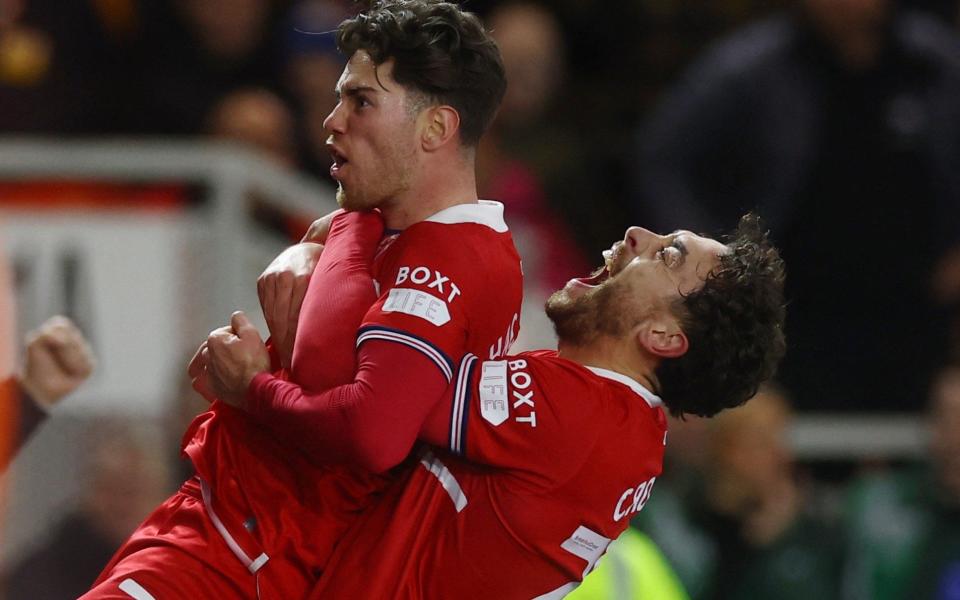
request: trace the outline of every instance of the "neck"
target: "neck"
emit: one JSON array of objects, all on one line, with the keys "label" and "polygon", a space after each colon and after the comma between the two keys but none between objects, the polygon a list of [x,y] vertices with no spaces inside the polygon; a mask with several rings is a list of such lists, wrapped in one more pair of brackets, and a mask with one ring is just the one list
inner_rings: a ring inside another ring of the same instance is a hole
[{"label": "neck", "polygon": [[455,205],[474,203],[478,202],[477,184],[473,160],[464,160],[453,167],[441,168],[428,167],[421,169],[421,177],[405,191],[382,206],[381,209],[387,229],[403,230],[416,223],[423,221],[440,211]]},{"label": "neck", "polygon": [[626,348],[617,340],[604,336],[600,336],[587,344],[576,345],[560,340],[558,346],[558,353],[562,357],[586,366],[601,368],[624,375],[640,383],[650,391],[657,393],[659,384],[654,371],[656,363],[639,355],[634,349]]}]

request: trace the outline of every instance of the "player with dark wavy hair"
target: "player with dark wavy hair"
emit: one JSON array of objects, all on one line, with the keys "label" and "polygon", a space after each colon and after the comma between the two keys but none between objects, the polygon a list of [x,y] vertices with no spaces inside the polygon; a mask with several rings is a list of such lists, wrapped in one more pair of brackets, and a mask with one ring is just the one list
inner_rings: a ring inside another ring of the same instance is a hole
[{"label": "player with dark wavy hair", "polygon": [[474,147],[491,123],[506,91],[506,79],[499,51],[477,17],[448,2],[414,0],[403,2],[379,2],[374,4],[376,10],[364,13],[344,23],[338,30],[338,48],[346,55],[351,56],[362,49],[378,65],[394,60],[392,76],[397,83],[424,96],[419,102],[450,105],[461,115],[460,138],[465,146]]},{"label": "player with dark wavy hair", "polygon": [[[634,226],[606,253],[607,265],[591,277],[573,280],[549,298],[546,309],[558,332],[560,350],[528,352],[489,361],[467,354],[444,401],[436,406],[420,435],[445,464],[440,481],[427,469],[413,468],[351,526],[339,545],[311,598],[384,597],[413,600],[439,598],[554,599],[569,594],[647,501],[661,469],[667,434],[664,408],[675,415],[694,414],[706,416],[743,404],[773,372],[784,352],[784,265],[754,218],[747,216],[726,244],[682,230],[663,236]],[[376,563],[374,573],[363,568]]]},{"label": "player with dark wavy hair", "polygon": [[682,357],[664,362],[657,371],[662,391],[672,415],[680,417],[686,413],[708,418],[723,409],[736,407],[755,395],[760,383],[771,378],[785,351],[783,288],[785,276],[784,266],[776,249],[771,246],[757,216],[747,215],[742,218],[736,231],[729,236],[726,253],[721,256],[720,265],[711,271],[702,288],[684,297],[677,308],[691,347]]},{"label": "player with dark wavy hair", "polygon": [[[747,214],[741,220],[736,231],[729,235],[725,250],[719,254],[719,262],[696,289],[684,290],[670,301],[670,311],[677,319],[679,329],[676,340],[684,339],[681,355],[666,357],[658,366],[651,382],[673,416],[681,417],[686,414],[709,417],[724,409],[740,405],[755,394],[760,383],[771,378],[785,351],[783,288],[785,276],[784,266],[776,249],[771,245],[756,216]],[[567,343],[583,345],[602,335],[619,335],[642,319],[642,314],[621,310],[625,302],[620,283],[604,279],[588,295],[572,297],[562,289],[548,300],[546,310],[557,329],[558,337]],[[616,243],[608,252],[611,265],[632,244],[649,232],[640,228],[631,228],[623,241]],[[683,238],[693,234],[671,235],[681,246],[665,246],[660,252],[669,260],[685,261]],[[595,277],[606,278],[610,272],[605,268]]]}]

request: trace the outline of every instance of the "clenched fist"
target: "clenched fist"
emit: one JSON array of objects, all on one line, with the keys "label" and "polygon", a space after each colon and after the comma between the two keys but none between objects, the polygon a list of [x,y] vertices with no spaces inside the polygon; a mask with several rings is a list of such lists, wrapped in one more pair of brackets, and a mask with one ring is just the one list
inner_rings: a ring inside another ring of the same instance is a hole
[{"label": "clenched fist", "polygon": [[65,396],[77,389],[91,374],[95,367],[95,358],[87,340],[70,319],[62,316],[56,316],[46,321],[36,330],[28,334],[24,364],[18,376],[19,384],[38,404],[47,409],[51,408]]},{"label": "clenched fist", "polygon": [[240,408],[244,408],[247,390],[252,380],[258,373],[269,372],[271,364],[269,354],[256,328],[242,311],[233,313],[230,326],[214,330],[208,337],[205,349],[201,348],[201,360],[206,366],[206,380],[213,393],[222,401]]}]

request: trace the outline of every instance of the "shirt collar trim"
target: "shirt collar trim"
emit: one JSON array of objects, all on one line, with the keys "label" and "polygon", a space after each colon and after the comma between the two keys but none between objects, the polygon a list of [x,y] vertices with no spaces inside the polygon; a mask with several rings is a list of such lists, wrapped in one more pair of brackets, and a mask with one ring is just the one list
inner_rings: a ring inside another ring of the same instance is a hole
[{"label": "shirt collar trim", "polygon": [[499,233],[507,232],[508,228],[504,220],[504,208],[502,203],[494,201],[480,200],[476,203],[468,203],[455,205],[442,210],[429,217],[425,221],[446,224],[475,223],[487,226]]},{"label": "shirt collar trim", "polygon": [[653,393],[640,383],[633,379],[625,375],[606,369],[588,366],[586,368],[598,376],[612,380],[623,384],[629,387],[644,399],[650,407],[654,408],[662,406],[663,402],[661,398]]}]

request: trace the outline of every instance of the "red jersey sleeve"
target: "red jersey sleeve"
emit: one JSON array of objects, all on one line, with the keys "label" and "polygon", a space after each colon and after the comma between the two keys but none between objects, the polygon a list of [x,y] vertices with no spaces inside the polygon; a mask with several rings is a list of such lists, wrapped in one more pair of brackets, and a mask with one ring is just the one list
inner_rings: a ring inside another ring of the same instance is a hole
[{"label": "red jersey sleeve", "polygon": [[338,214],[332,221],[326,245],[310,281],[301,307],[292,356],[291,379],[309,392],[318,392],[353,381],[357,368],[354,346],[357,331],[367,310],[377,299],[372,273],[372,264],[375,251],[383,235],[383,222],[378,212],[348,212]]},{"label": "red jersey sleeve", "polygon": [[445,443],[452,451],[474,462],[528,472],[544,482],[559,483],[556,478],[576,473],[603,430],[602,397],[574,367],[551,361],[544,362],[533,352],[495,361],[484,361],[469,355],[460,363],[452,393],[449,415],[449,432]]}]

